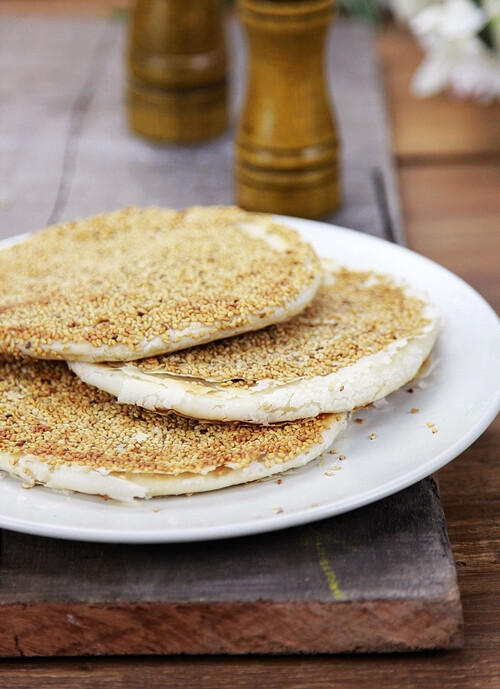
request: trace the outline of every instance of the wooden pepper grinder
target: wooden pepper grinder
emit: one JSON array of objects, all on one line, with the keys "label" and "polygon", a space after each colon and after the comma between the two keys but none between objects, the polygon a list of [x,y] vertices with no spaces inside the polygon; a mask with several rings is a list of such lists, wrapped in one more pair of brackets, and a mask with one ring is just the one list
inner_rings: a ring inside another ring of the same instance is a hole
[{"label": "wooden pepper grinder", "polygon": [[238,204],[246,209],[312,218],[320,217],[337,208],[340,201],[338,165],[338,140],[324,76],[324,48],[327,29],[332,22],[335,0],[238,0],[240,18],[247,31],[249,50],[249,71],[246,99],[242,112],[236,139],[236,194]]},{"label": "wooden pepper grinder", "polygon": [[129,124],[134,132],[144,137],[166,142],[193,142],[216,136],[227,127],[227,90],[226,47],[219,0],[136,0],[132,18],[129,42],[128,65],[129,76],[127,93]]}]

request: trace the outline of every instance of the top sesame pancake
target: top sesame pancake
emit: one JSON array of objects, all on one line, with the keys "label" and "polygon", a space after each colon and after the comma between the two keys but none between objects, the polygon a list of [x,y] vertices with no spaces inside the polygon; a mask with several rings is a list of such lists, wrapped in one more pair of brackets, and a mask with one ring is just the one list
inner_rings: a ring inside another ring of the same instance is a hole
[{"label": "top sesame pancake", "polygon": [[158,411],[170,410],[189,416],[221,421],[236,420],[264,424],[315,416],[320,413],[349,411],[380,399],[397,389],[416,375],[433,347],[438,331],[437,313],[426,297],[392,276],[368,271],[358,271],[324,262],[324,282],[312,303],[293,319],[264,329],[164,356],[153,357],[122,365],[71,363],[71,368],[86,382],[115,394],[119,402],[135,404]]},{"label": "top sesame pancake", "polygon": [[173,351],[266,326],[289,318],[302,310],[313,298],[322,280],[321,267],[313,250],[295,231],[272,222],[270,216],[249,213],[233,207],[196,207],[182,211],[134,207],[47,228],[25,241],[0,252],[0,352],[49,359],[64,359],[82,361],[126,361]]},{"label": "top sesame pancake", "polygon": [[345,415],[332,415],[266,428],[241,424],[213,424],[171,415],[164,416],[129,405],[120,405],[108,394],[85,384],[70,372],[63,362],[13,359],[0,359],[0,469],[23,480],[25,487],[42,484],[55,489],[67,489],[90,494],[99,494],[122,500],[211,490],[259,479],[305,464],[319,456],[332,442],[345,423]]}]

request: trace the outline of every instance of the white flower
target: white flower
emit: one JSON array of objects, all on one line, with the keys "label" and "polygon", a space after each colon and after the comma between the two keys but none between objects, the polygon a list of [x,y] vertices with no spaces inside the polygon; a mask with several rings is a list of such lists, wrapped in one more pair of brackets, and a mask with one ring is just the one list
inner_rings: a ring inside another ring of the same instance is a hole
[{"label": "white flower", "polygon": [[438,42],[430,49],[413,78],[412,87],[414,94],[420,97],[432,96],[448,86],[456,96],[463,98],[470,97],[486,102],[500,97],[500,59],[487,50],[481,40],[474,36],[449,42],[444,41]]},{"label": "white flower", "polygon": [[476,35],[486,25],[488,18],[485,12],[469,0],[446,0],[441,4],[433,4],[425,8],[410,20],[410,27],[417,36],[429,39],[441,39],[449,41],[470,38]]},{"label": "white flower", "polygon": [[481,102],[487,103],[493,100],[500,100],[500,60],[497,55],[495,58],[489,51],[484,50],[481,54],[470,60],[461,64],[459,68],[455,68],[450,75],[450,87],[452,92],[460,98],[473,98]]},{"label": "white flower", "polygon": [[[500,0],[485,0],[479,5],[473,0],[387,0],[398,17],[406,21],[426,52],[426,56],[413,78],[412,89],[417,96],[422,97],[433,95],[446,88],[450,88],[453,93],[460,97],[471,97],[483,101],[490,101],[500,97]],[[478,34],[487,26],[494,47],[490,50]]]},{"label": "white flower", "polygon": [[387,0],[387,4],[399,21],[407,22],[425,7],[435,2],[437,0]]}]

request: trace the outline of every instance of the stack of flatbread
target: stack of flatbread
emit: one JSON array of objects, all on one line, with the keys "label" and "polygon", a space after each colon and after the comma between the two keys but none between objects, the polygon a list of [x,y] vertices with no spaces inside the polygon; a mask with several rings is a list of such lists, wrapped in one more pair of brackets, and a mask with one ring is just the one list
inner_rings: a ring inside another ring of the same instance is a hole
[{"label": "stack of flatbread", "polygon": [[125,500],[206,491],[265,478],[309,462],[328,450],[354,410],[384,397],[415,377],[434,344],[439,326],[436,311],[424,296],[392,277],[368,271],[357,271],[320,259],[298,233],[267,216],[224,207],[196,207],[183,211],[131,208],[47,228],[20,243],[0,251],[0,469],[22,480],[26,487],[38,485]]}]

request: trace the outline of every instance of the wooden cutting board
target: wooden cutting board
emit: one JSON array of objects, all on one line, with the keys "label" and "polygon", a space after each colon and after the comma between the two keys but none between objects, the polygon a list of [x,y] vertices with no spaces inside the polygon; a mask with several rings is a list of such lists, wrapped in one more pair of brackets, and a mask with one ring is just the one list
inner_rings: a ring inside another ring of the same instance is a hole
[{"label": "wooden cutting board", "polygon": [[461,643],[461,604],[443,513],[435,480],[431,477],[387,499],[335,518],[270,534],[201,543],[146,545],[111,545],[78,543],[3,532],[0,574],[0,655],[48,655],[208,653],[320,653],[400,651],[458,647]]},{"label": "wooden cutting board", "polygon": [[[430,477],[396,495],[350,513],[311,525],[264,535],[211,542],[152,546],[87,544],[2,532],[0,571],[0,656],[183,653],[323,653],[410,650],[458,647],[461,643],[461,607],[454,565],[436,483]],[[234,121],[240,107],[244,76],[243,43],[236,23],[230,23],[233,125],[225,136],[199,147],[156,147],[132,137],[126,130],[122,100],[125,26],[112,21],[5,18],[0,27],[0,44],[17,60],[2,74],[4,132],[11,144],[0,160],[0,172],[6,181],[0,205],[0,238],[44,226],[47,222],[76,217],[135,203],[183,206],[198,203],[231,203]],[[404,243],[389,143],[389,134],[370,32],[357,22],[343,21],[334,26],[326,60],[341,133],[344,207],[330,221]],[[37,81],[32,78],[33,64],[37,64]]]}]

